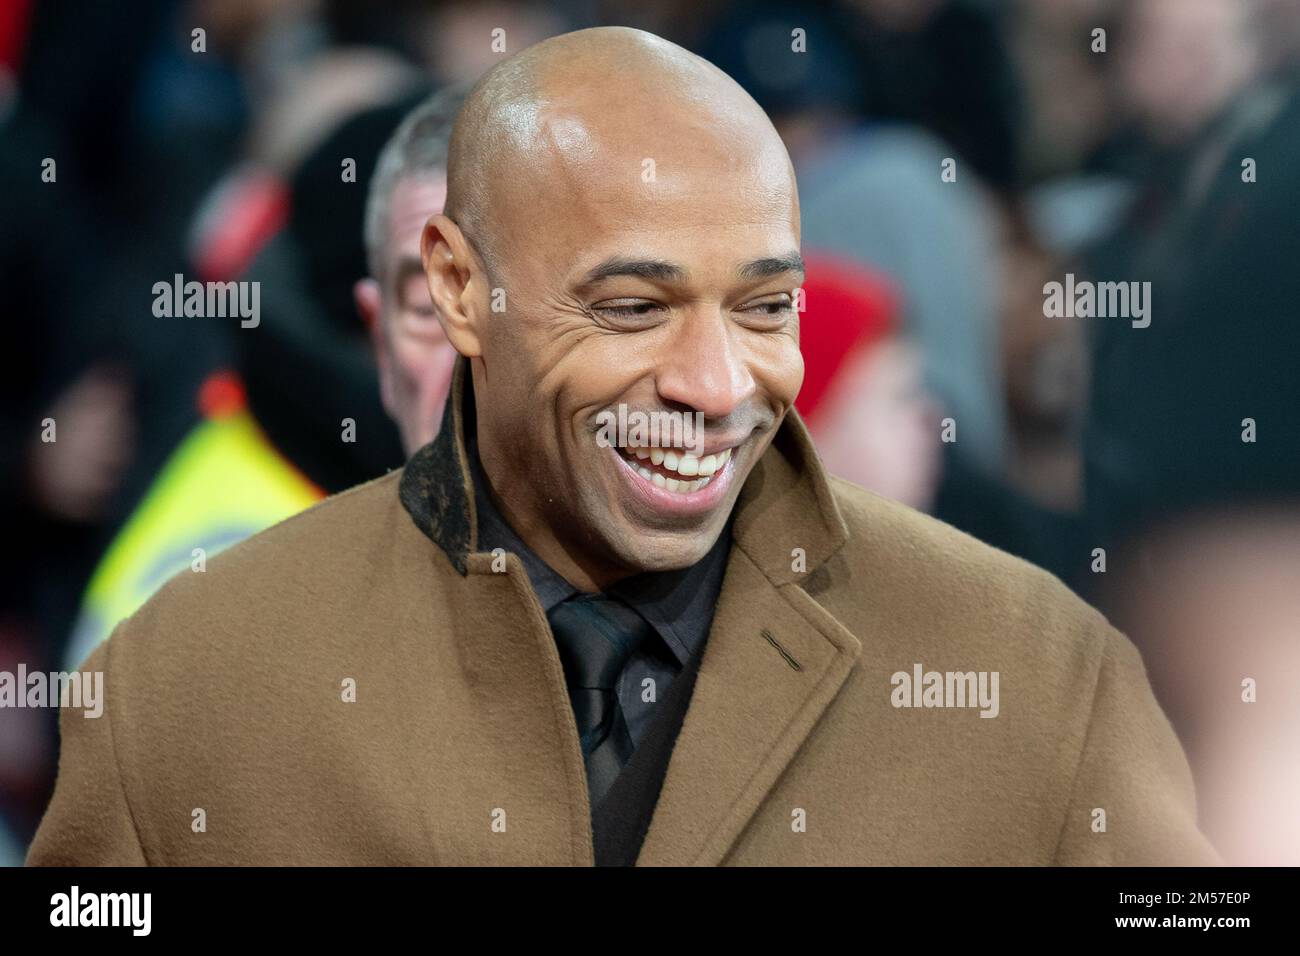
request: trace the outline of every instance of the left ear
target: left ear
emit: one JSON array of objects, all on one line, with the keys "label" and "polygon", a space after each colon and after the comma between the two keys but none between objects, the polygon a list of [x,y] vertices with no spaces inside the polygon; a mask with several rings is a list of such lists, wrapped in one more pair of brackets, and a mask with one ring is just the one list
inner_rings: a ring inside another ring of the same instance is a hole
[{"label": "left ear", "polygon": [[474,358],[482,355],[480,299],[485,302],[487,281],[484,268],[458,226],[447,216],[439,214],[428,219],[421,240],[421,256],[434,309],[448,339],[457,352],[466,357]]}]

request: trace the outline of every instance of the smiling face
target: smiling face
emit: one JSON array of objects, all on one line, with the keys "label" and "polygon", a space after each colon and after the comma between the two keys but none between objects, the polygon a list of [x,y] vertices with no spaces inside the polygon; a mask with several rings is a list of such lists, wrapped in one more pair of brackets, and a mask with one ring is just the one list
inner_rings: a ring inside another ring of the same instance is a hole
[{"label": "smiling face", "polygon": [[[737,88],[713,75],[686,100],[668,98],[652,78],[598,73],[586,85],[569,62],[566,92],[550,91],[521,123],[528,135],[509,176],[496,180],[486,221],[490,240],[472,246],[450,220],[434,220],[424,237],[433,298],[455,313],[447,324],[453,344],[472,359],[480,455],[495,498],[508,520],[543,559],[577,586],[593,590],[638,571],[683,568],[701,559],[723,529],[742,485],[792,404],[803,378],[793,293],[802,280],[796,193],[787,155],[765,117]],[[622,406],[625,413],[678,413],[703,422],[703,434],[692,452],[649,446],[645,436],[619,436],[641,447],[607,447],[602,423]]]}]

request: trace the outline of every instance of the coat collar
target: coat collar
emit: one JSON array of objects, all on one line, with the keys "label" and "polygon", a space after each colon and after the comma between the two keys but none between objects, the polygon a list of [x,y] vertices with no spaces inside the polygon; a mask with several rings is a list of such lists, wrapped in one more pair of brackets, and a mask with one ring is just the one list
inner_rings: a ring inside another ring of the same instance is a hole
[{"label": "coat collar", "polygon": [[[769,448],[751,472],[736,503],[733,540],[775,586],[801,579],[836,553],[847,540],[848,532],[806,428],[792,408]],[[465,435],[475,424],[475,406],[467,359],[458,356],[438,437],[411,456],[400,482],[400,500],[419,529],[439,547],[462,576],[468,572],[468,554],[477,551],[477,518]],[[805,562],[797,568],[792,553],[800,548]]]}]

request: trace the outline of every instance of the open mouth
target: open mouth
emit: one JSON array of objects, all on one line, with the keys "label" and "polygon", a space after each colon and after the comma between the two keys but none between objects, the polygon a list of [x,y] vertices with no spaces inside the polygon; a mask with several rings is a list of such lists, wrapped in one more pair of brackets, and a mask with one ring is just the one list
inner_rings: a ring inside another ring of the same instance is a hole
[{"label": "open mouth", "polygon": [[689,495],[702,490],[723,474],[732,456],[733,449],[729,448],[713,454],[699,456],[681,450],[643,447],[636,448],[625,447],[616,449],[630,469],[642,479],[657,488],[674,494]]}]

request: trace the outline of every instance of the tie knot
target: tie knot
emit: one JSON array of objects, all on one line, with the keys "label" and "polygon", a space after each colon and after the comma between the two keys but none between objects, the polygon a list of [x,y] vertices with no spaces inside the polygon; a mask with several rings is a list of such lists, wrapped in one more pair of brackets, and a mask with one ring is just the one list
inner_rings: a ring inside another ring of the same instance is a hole
[{"label": "tie knot", "polygon": [[548,615],[570,689],[581,688],[612,690],[627,661],[641,644],[653,633],[651,626],[637,611],[619,600],[601,595],[584,596],[569,599],[554,607]]}]

